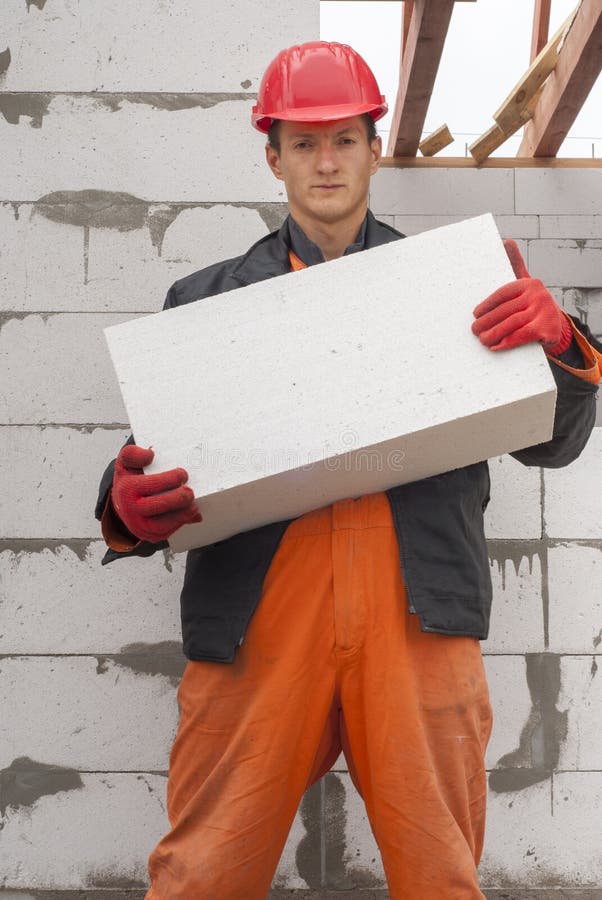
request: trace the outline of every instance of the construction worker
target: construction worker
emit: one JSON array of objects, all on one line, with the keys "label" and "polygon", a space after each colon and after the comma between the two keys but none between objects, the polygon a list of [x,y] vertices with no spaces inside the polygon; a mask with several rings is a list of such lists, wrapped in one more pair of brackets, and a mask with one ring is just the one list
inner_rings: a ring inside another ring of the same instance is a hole
[{"label": "construction worker", "polygon": [[[189,660],[179,690],[180,724],[170,759],[168,810],[171,829],[151,854],[149,900],[264,900],[304,790],[330,769],[342,748],[380,850],[391,898],[427,900],[482,898],[476,870],[483,844],[487,784],[483,759],[491,728],[491,712],[479,641],[488,635],[491,587],[482,516],[489,500],[489,475],[486,461],[375,494],[341,501],[289,521],[272,523],[188,553],[181,603],[184,650]],[[267,68],[252,115],[253,126],[267,135],[266,160],[275,177],[286,185],[290,214],[280,229],[254,244],[244,256],[214,265],[175,283],[167,293],[167,309],[404,237],[368,211],[368,185],[381,160],[381,143],[373,125],[388,109],[371,70],[354,49],[335,43],[313,42],[283,50]],[[594,423],[598,365],[589,344],[539,280],[529,277],[515,243],[507,246],[517,278],[478,305],[472,331],[494,352],[535,340],[542,344],[559,390],[552,440],[512,454],[525,465],[564,466],[579,456]],[[97,509],[109,547],[105,562],[124,556],[152,554],[180,525],[201,520],[184,468],[144,476],[154,451],[134,445],[132,437],[103,477]]]}]

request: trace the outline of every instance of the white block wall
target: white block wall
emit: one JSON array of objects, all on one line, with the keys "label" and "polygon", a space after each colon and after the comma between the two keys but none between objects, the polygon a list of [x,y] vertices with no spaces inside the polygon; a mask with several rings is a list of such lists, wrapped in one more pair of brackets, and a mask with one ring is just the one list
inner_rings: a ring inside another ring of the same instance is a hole
[{"label": "white block wall", "polygon": [[[102,890],[137,898],[144,894],[147,855],[165,828],[165,771],[177,718],[175,691],[182,668],[178,600],[184,561],[165,554],[100,567],[103,547],[92,512],[99,475],[129,432],[101,332],[105,325],[159,308],[170,283],[196,269],[242,251],[282,220],[283,187],[269,176],[262,158],[262,138],[247,126],[262,69],[281,47],[318,36],[318,2],[187,4],[74,0],[10,0],[0,6],[0,327],[0,463],[3,498],[0,516],[0,815],[0,885],[5,897]],[[602,532],[598,504],[602,465],[602,430],[597,429],[580,462],[563,471],[529,470],[508,458],[492,460],[492,498],[487,521],[495,595],[491,639],[483,645],[497,722],[489,749],[490,809],[482,876],[487,887],[602,887],[602,869],[597,828],[602,802],[602,761],[598,738],[602,703],[598,666],[602,643]],[[518,238],[533,272],[549,283],[559,301],[602,334],[602,171],[562,170],[436,170],[383,170],[373,182],[372,209],[408,234],[491,210],[503,234]],[[384,889],[383,871],[361,802],[341,765],[306,794],[274,880],[274,888],[335,892]]]}]

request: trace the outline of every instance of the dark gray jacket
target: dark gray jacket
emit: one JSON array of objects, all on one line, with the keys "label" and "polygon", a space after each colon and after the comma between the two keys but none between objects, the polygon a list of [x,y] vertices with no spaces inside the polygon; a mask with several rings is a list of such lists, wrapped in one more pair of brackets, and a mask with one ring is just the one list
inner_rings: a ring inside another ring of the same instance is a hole
[{"label": "dark gray jacket", "polygon": [[[486,638],[488,633],[492,591],[487,549],[483,527],[483,513],[489,501],[490,482],[487,461],[481,462],[386,491],[398,539],[400,563],[412,613],[418,614],[422,631]],[[282,521],[238,534],[226,540],[188,552],[181,604],[184,652],[189,659],[232,662],[260,599],[264,577],[289,521]],[[168,292],[164,308],[190,303],[290,271],[286,225],[260,240],[243,256],[213,265],[175,283]],[[595,420],[595,387],[550,362],[558,390],[553,440],[511,454],[527,466],[563,467],[577,458],[587,441]],[[368,213],[365,247],[370,248],[404,237]],[[133,551],[122,553],[108,550],[102,564],[130,555],[147,556],[169,545],[142,543]],[[100,519],[113,476],[112,462],[102,477],[96,514]]]}]

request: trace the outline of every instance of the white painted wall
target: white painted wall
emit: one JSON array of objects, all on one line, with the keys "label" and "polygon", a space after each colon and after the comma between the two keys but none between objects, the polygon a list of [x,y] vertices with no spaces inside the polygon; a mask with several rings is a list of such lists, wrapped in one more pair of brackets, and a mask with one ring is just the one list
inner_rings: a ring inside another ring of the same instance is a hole
[{"label": "white painted wall", "polygon": [[[0,887],[19,889],[143,888],[147,854],[165,829],[164,775],[177,717],[178,599],[183,559],[124,560],[101,570],[102,543],[92,513],[98,477],[128,431],[102,334],[105,325],[158,309],[171,282],[195,269],[241,251],[280,221],[283,196],[262,162],[262,139],[247,124],[262,68],[281,47],[318,34],[318,3],[297,2],[293,10],[274,1],[186,4],[186,12],[163,0],[96,4],[85,0],[12,0],[0,8],[0,53],[10,47],[11,63],[0,77],[0,297],[3,316],[0,334],[0,467],[4,494],[0,519],[0,748],[1,792]],[[516,752],[523,727],[540,700],[530,697],[526,674],[542,663],[561,678],[555,709],[568,712],[566,737],[558,741],[558,759],[550,774],[523,790],[492,792],[482,882],[490,887],[547,885],[602,886],[602,865],[596,828],[602,805],[602,757],[597,736],[602,707],[600,683],[602,539],[598,501],[602,467],[602,431],[598,428],[580,460],[568,469],[543,473],[506,458],[491,462],[493,489],[488,519],[495,597],[491,639],[484,644],[496,718],[487,764],[494,771],[503,755]],[[382,170],[373,183],[372,210],[409,234],[484,211],[493,211],[503,234],[518,238],[531,269],[570,311],[581,310],[597,334],[602,334],[602,170],[429,170]],[[384,886],[382,870],[360,801],[344,771],[317,788],[325,809],[332,797],[344,814],[347,846],[341,859],[327,858],[325,887],[352,887],[356,867],[373,887]],[[290,888],[318,887],[297,864],[296,848],[312,826],[307,804],[296,819],[274,884]],[[30,803],[10,806],[16,781]],[[554,709],[545,710],[546,728],[554,725]],[[330,825],[321,819],[327,845]],[[45,773],[39,765],[65,768]]]}]

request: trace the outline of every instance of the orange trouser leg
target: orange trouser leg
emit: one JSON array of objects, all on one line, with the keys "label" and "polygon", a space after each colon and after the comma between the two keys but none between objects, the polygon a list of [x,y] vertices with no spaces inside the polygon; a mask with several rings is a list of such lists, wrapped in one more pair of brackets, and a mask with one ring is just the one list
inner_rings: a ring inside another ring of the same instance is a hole
[{"label": "orange trouser leg", "polygon": [[493,720],[478,639],[421,633],[417,618],[408,613],[407,600],[397,560],[397,540],[392,526],[365,528],[366,520],[388,522],[388,509],[383,494],[365,498],[365,508],[347,501],[334,507],[333,562],[337,634],[338,682],[346,730],[342,743],[351,760],[381,854],[391,898],[418,900],[464,900],[481,897],[476,869],[483,845],[486,797],[485,750]]},{"label": "orange trouser leg", "polygon": [[170,762],[168,809],[172,830],[158,845],[149,862],[152,884],[146,900],[265,899],[303,789],[330,768],[343,744],[355,785],[361,791],[382,857],[392,900],[461,900],[481,897],[476,872],[483,836],[486,791],[483,757],[490,727],[490,712],[478,641],[422,634],[414,617],[409,615],[398,563],[397,544],[386,497],[380,494],[335,504],[297,519],[288,529],[267,575],[262,599],[234,665],[189,663],[180,688],[181,721]]},{"label": "orange trouser leg", "polygon": [[233,665],[205,662],[189,662],[179,689],[180,724],[170,759],[168,790],[168,812],[172,829],[150,856],[149,865],[152,886],[146,900],[265,900],[291,825],[316,760],[335,691],[335,664],[329,527],[297,538],[294,526],[288,529],[266,577],[262,598]]}]

